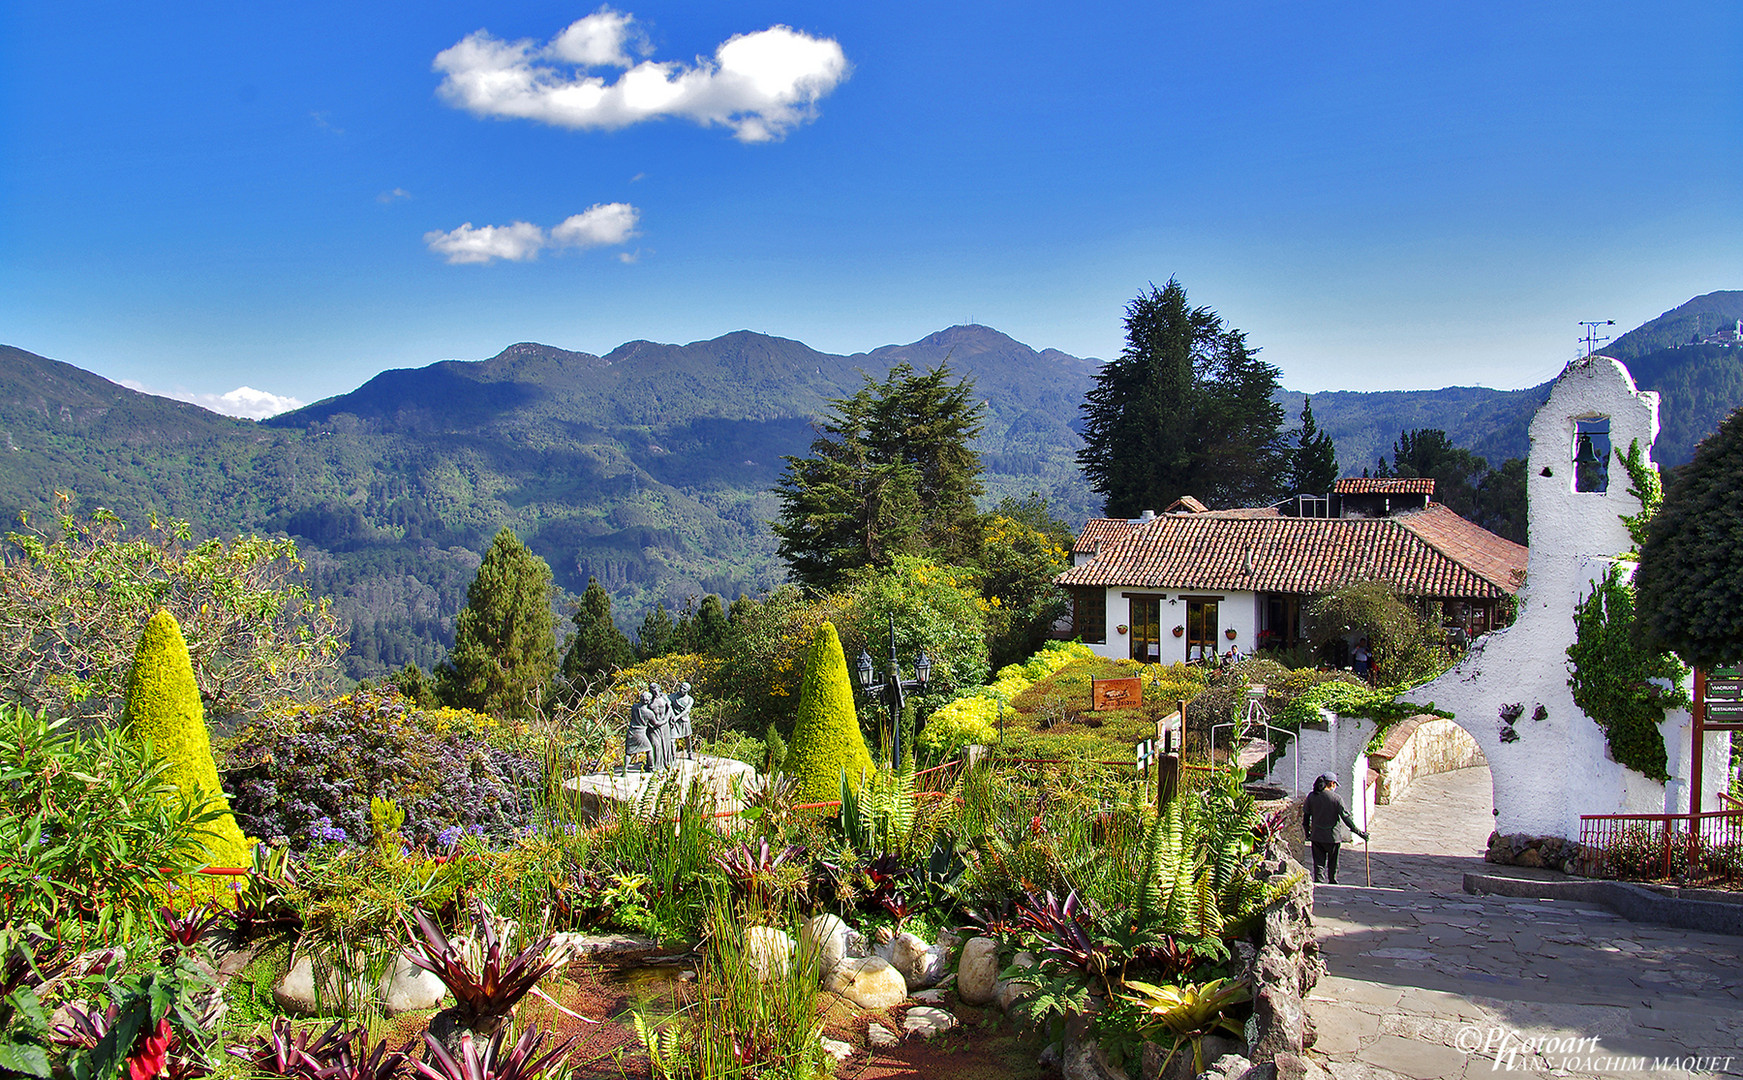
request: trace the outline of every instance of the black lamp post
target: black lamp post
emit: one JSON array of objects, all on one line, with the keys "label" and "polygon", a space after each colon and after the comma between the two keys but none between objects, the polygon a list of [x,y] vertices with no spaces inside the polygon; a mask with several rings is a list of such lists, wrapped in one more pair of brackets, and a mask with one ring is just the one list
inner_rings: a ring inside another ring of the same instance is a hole
[{"label": "black lamp post", "polygon": [[889,618],[890,651],[886,669],[880,679],[874,671],[874,662],[869,652],[863,647],[857,662],[857,673],[861,689],[870,697],[875,694],[881,697],[889,713],[891,725],[891,746],[892,768],[901,769],[901,718],[905,702],[905,693],[911,691],[924,692],[929,683],[934,662],[921,650],[914,661],[915,677],[910,680],[901,679],[899,659],[896,648],[893,612]]}]

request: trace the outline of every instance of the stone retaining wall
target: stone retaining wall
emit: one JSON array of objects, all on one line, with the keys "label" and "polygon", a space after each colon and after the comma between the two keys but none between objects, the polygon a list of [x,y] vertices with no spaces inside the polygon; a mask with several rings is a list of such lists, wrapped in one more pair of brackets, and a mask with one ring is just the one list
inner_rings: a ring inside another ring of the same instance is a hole
[{"label": "stone retaining wall", "polygon": [[1383,805],[1401,800],[1415,778],[1486,764],[1482,751],[1472,736],[1452,720],[1426,715],[1420,715],[1402,721],[1389,730],[1381,748],[1369,753],[1369,763],[1379,774],[1378,804]]}]

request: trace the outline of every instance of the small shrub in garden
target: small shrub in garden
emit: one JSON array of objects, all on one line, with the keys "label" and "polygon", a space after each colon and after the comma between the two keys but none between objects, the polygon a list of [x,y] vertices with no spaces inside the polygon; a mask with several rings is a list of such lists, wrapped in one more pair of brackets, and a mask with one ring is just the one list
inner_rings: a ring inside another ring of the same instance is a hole
[{"label": "small shrub in garden", "polygon": [[873,771],[872,759],[861,732],[846,662],[834,625],[825,621],[814,634],[801,683],[794,732],[784,764],[785,771],[798,777],[799,789],[796,796],[802,802],[830,801],[839,795],[843,773],[853,779]]},{"label": "small shrub in garden", "polygon": [[167,610],[161,610],[146,624],[127,683],[122,724],[132,738],[141,743],[147,743],[170,764],[164,776],[191,802],[209,804],[220,812],[204,825],[207,863],[216,867],[245,868],[252,864],[252,844],[245,838],[225,803],[188,651],[177,622]]},{"label": "small shrub in garden", "polygon": [[284,707],[242,730],[228,745],[226,777],[238,816],[255,835],[284,840],[300,852],[322,838],[367,843],[375,832],[370,819],[372,798],[391,800],[405,816],[399,830],[408,844],[441,851],[438,836],[451,828],[503,842],[524,830],[533,817],[544,765],[538,757],[494,746],[489,736],[497,727],[490,718],[465,710],[412,708],[394,689],[362,690],[324,705]]}]

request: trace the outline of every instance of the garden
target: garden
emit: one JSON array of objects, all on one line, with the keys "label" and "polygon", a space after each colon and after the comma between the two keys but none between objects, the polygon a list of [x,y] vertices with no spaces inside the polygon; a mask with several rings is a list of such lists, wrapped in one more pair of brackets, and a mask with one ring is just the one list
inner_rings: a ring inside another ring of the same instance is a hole
[{"label": "garden", "polygon": [[[1281,817],[1260,804],[1208,735],[1261,680],[1279,718],[1327,705],[1383,715],[1392,699],[1343,675],[1254,660],[1228,668],[1142,667],[1054,641],[987,676],[988,605],[962,572],[914,563],[817,597],[787,590],[732,609],[726,643],[554,681],[536,710],[445,705],[416,677],[336,694],[310,679],[294,694],[274,679],[281,660],[322,656],[323,643],[312,600],[261,608],[257,590],[141,591],[126,611],[149,616],[131,649],[76,654],[82,639],[67,634],[64,688],[1,709],[0,908],[0,1071],[10,1078],[294,1077],[303,1080],[890,1075],[891,1063],[945,1062],[1004,1075],[1188,1076],[1229,1051],[1267,1060],[1303,1049],[1300,1010],[1277,996],[1306,992],[1316,966],[1300,870],[1282,853]],[[635,798],[601,808],[577,799],[575,781],[617,763],[626,703],[652,683],[697,687],[697,751],[755,767],[729,798],[673,774],[648,780]],[[913,751],[892,765],[877,702],[856,696],[848,660],[893,622],[901,653],[930,652],[942,675],[899,716]],[[1180,703],[1206,779],[1166,801],[1132,765],[1132,746]],[[1139,677],[1146,704],[1107,713],[1088,708],[1091,678]],[[238,619],[274,623],[274,634],[218,636],[227,604]]]}]

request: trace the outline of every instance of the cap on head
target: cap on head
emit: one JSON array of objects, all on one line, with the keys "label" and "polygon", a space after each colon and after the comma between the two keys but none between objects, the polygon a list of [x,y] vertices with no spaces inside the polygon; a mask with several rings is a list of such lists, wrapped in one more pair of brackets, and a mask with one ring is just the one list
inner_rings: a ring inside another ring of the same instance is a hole
[{"label": "cap on head", "polygon": [[1329,772],[1321,774],[1318,780],[1322,786],[1335,786],[1338,782],[1336,775]]}]

